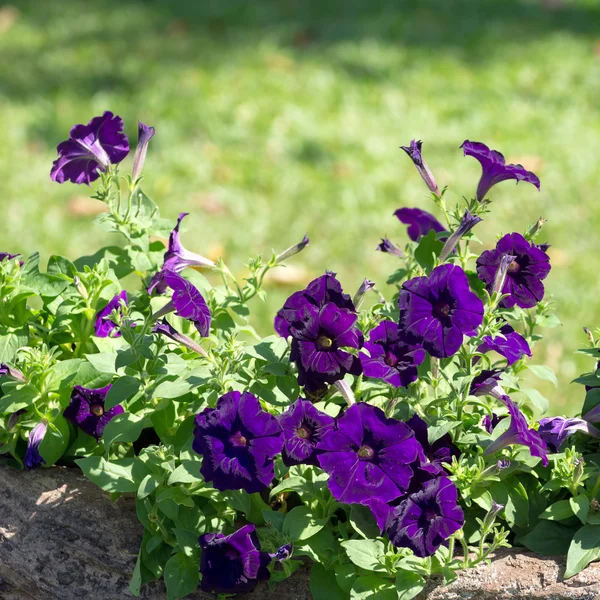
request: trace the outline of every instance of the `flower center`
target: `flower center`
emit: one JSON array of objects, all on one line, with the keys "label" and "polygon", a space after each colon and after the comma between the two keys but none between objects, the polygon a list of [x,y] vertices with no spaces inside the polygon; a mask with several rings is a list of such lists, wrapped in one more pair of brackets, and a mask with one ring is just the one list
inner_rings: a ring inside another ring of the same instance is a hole
[{"label": "flower center", "polygon": [[102,416],[104,413],[104,409],[102,406],[98,405],[92,405],[90,408],[90,412],[94,415],[98,417]]},{"label": "flower center", "polygon": [[438,517],[439,516],[437,511],[435,508],[431,507],[426,509],[425,510],[423,514],[424,519],[427,521],[431,521]]},{"label": "flower center", "polygon": [[520,266],[514,259],[509,265],[507,271],[507,272],[512,274],[517,273],[520,271]]},{"label": "flower center", "polygon": [[391,367],[394,367],[398,362],[398,358],[391,352],[387,352],[385,357],[384,360],[385,364]]},{"label": "flower center", "polygon": [[316,341],[317,346],[320,350],[324,350],[328,349],[332,347],[333,343],[332,339],[325,335],[319,335]]},{"label": "flower center", "polygon": [[370,460],[374,457],[375,453],[373,449],[367,445],[362,445],[359,449],[357,453],[360,458],[366,460]]},{"label": "flower center", "polygon": [[307,439],[311,436],[312,432],[310,428],[306,425],[302,425],[296,429],[296,436],[302,439]]},{"label": "flower center", "polygon": [[447,302],[440,300],[434,304],[434,309],[433,311],[435,316],[439,318],[444,318],[448,316],[450,312],[451,308]]},{"label": "flower center", "polygon": [[243,436],[241,432],[237,431],[239,432],[237,432],[230,436],[230,442],[235,446],[239,447],[243,447],[247,445],[247,438]]}]

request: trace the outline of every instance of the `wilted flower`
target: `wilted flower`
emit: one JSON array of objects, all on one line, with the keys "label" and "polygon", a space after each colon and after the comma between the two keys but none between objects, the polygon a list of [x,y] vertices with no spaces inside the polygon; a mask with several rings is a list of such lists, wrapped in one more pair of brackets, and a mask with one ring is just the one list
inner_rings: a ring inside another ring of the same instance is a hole
[{"label": "wilted flower", "polygon": [[202,295],[193,284],[175,272],[166,271],[163,276],[164,283],[173,290],[172,300],[155,313],[154,318],[158,318],[174,311],[176,315],[186,319],[192,322],[202,337],[208,337],[212,320],[211,312]]},{"label": "wilted flower", "polygon": [[482,175],[479,182],[477,190],[477,200],[482,201],[493,186],[505,180],[513,179],[517,181],[525,181],[540,189],[540,180],[535,174],[525,169],[522,165],[516,164],[505,164],[504,156],[499,152],[495,150],[491,150],[483,143],[465,140],[461,146],[465,156],[471,156],[477,159],[480,163],[482,167]]},{"label": "wilted flower", "polygon": [[477,224],[482,221],[482,218],[471,214],[467,209],[465,212],[458,227],[447,239],[443,247],[439,257],[442,262],[453,253],[460,239],[465,235]]},{"label": "wilted flower", "polygon": [[416,339],[434,357],[443,358],[454,355],[463,343],[463,335],[474,336],[483,319],[484,308],[480,299],[470,291],[467,277],[462,268],[456,265],[444,264],[435,268],[428,277],[418,277],[403,283],[398,300],[400,311],[400,328]]},{"label": "wilted flower", "polygon": [[274,477],[273,458],[282,451],[283,438],[280,426],[276,418],[262,409],[257,398],[248,392],[231,391],[220,397],[215,408],[208,408],[196,415],[193,446],[194,451],[203,456],[202,466],[200,471],[206,482],[213,482],[213,486],[220,491],[242,489],[249,493],[259,492],[271,483]]},{"label": "wilted flower", "polygon": [[269,554],[260,550],[260,544],[254,525],[249,524],[227,536],[220,533],[208,533],[199,537],[199,543],[202,550],[201,554],[200,571],[202,575],[201,588],[204,592],[220,594],[232,594],[252,592],[259,581],[265,581],[269,579],[270,573],[267,567],[271,560]]},{"label": "wilted flower", "polygon": [[28,471],[39,467],[42,463],[46,465],[46,462],[39,452],[39,447],[45,436],[47,431],[47,421],[44,419],[33,428],[29,435],[28,446],[23,461],[24,466]]},{"label": "wilted flower", "polygon": [[431,445],[428,440],[428,428],[427,424],[416,412],[406,423],[413,431],[416,439],[422,448],[425,457],[436,469],[435,473],[440,474],[444,473],[443,463],[452,463],[452,458],[460,455],[458,448],[453,444],[451,436],[446,433]]},{"label": "wilted flower", "polygon": [[117,324],[110,318],[114,310],[116,310],[122,314],[122,307],[128,304],[127,294],[124,289],[120,294],[116,295],[102,310],[97,313],[95,324],[95,336],[103,338],[111,336],[114,337],[120,337],[121,333],[118,328]]},{"label": "wilted flower", "polygon": [[409,147],[401,146],[400,148],[404,150],[413,162],[426,185],[431,192],[439,193],[438,187],[433,175],[422,157],[421,151],[422,145],[421,141],[412,140]]},{"label": "wilted flower", "polygon": [[432,230],[438,233],[447,231],[443,225],[431,214],[418,208],[402,208],[395,211],[394,214],[402,223],[409,225],[407,232],[411,240],[418,241],[422,236],[426,235]]},{"label": "wilted flower", "polygon": [[155,292],[158,294],[164,294],[167,288],[167,284],[164,280],[165,273],[170,272],[180,273],[187,267],[195,269],[202,267],[212,268],[216,264],[211,260],[192,252],[184,248],[180,241],[180,234],[179,229],[182,221],[190,213],[180,213],[175,227],[170,234],[168,248],[164,255],[163,267],[154,275],[147,290],[150,295]]},{"label": "wilted flower", "polygon": [[370,332],[369,341],[365,342],[364,349],[359,355],[365,377],[380,379],[396,387],[406,387],[418,378],[417,366],[421,364],[425,357],[425,351],[419,346],[411,342],[399,329],[398,325],[392,321],[384,321]]},{"label": "wilted flower", "polygon": [[138,143],[134,157],[132,175],[132,181],[135,183],[142,173],[149,143],[151,139],[155,134],[155,128],[151,126],[147,126],[138,120]]},{"label": "wilted flower", "polygon": [[501,334],[494,337],[490,336],[484,336],[481,343],[476,352],[485,353],[489,351],[494,351],[506,358],[507,362],[507,366],[510,366],[526,355],[531,357],[531,350],[526,340],[506,322],[501,328],[499,333]]},{"label": "wilted flower", "polygon": [[339,308],[355,311],[355,307],[350,296],[344,293],[335,273],[328,272],[310,282],[305,289],[294,293],[285,302],[283,308],[279,310],[275,318],[274,328],[280,336],[285,337],[290,335],[290,325],[297,320],[297,313],[306,305],[314,306],[320,309],[328,303],[333,303]]},{"label": "wilted flower", "polygon": [[388,534],[390,540],[394,546],[409,548],[419,557],[427,557],[433,555],[436,551],[452,534],[461,529],[464,523],[464,514],[457,502],[457,489],[450,479],[446,477],[440,477],[425,483],[422,491],[410,495],[402,500],[391,516]]},{"label": "wilted flower", "polygon": [[71,130],[69,139],[58,145],[57,149],[59,157],[54,163],[50,174],[51,179],[59,183],[63,183],[67,180],[77,184],[89,184],[100,176],[100,172],[105,172],[111,164],[118,164],[129,154],[129,143],[127,137],[123,132],[123,120],[107,110],[102,116],[95,117],[87,125],[79,124],[74,126]]},{"label": "wilted flower", "polygon": [[290,558],[293,552],[293,543],[288,543],[278,548],[275,553],[268,555],[273,559],[277,560],[280,562],[284,561]]},{"label": "wilted flower", "polygon": [[390,240],[386,238],[382,238],[381,243],[377,246],[376,250],[379,251],[392,254],[400,258],[404,257],[404,252],[400,248],[393,244]]},{"label": "wilted flower", "polygon": [[567,438],[579,431],[595,438],[600,438],[600,431],[586,420],[579,418],[551,417],[541,419],[539,422],[538,434],[546,443],[551,452],[559,452],[560,448]]},{"label": "wilted flower", "polygon": [[105,411],[105,401],[108,393],[112,386],[110,383],[108,386],[98,389],[89,389],[78,385],[74,387],[71,396],[69,406],[63,411],[63,416],[81,429],[89,435],[95,437],[97,441],[101,438],[105,427],[115,416],[124,412],[123,407],[119,404]]},{"label": "wilted flower", "polygon": [[361,371],[361,365],[358,357],[341,348],[346,347],[359,349],[363,343],[363,337],[356,326],[357,314],[348,310],[338,308],[333,302],[329,302],[320,309],[310,304],[306,304],[296,314],[296,319],[288,329],[293,338],[291,347],[290,360],[296,363],[298,370],[298,383],[310,392],[315,392],[336,381],[342,379],[347,373],[358,375]]},{"label": "wilted flower", "polygon": [[287,466],[305,464],[318,466],[316,446],[322,439],[325,434],[334,428],[335,422],[334,418],[320,411],[308,400],[299,399],[289,407],[287,411],[277,417],[285,439],[282,455],[283,462]]},{"label": "wilted flower", "polygon": [[303,239],[298,243],[285,250],[285,251],[278,255],[277,255],[275,260],[278,264],[299,253],[309,244],[310,240],[305,234]]},{"label": "wilted flower", "polygon": [[550,270],[549,258],[547,254],[527,241],[519,232],[506,235],[498,241],[495,249],[484,251],[477,260],[477,271],[479,278],[487,284],[490,291],[495,281],[497,272],[505,255],[511,255],[515,257],[508,267],[501,293],[509,295],[500,304],[506,308],[512,308],[515,304],[522,308],[532,308],[544,297],[544,286],[541,281],[546,278]]},{"label": "wilted flower", "polygon": [[317,457],[321,468],[329,474],[328,486],[333,496],[342,503],[364,503],[374,497],[386,503],[402,495],[408,487],[413,473],[409,465],[417,458],[418,445],[411,430],[406,424],[396,420],[387,418],[381,409],[365,403],[360,403],[349,407],[341,417],[337,419],[337,428],[326,433],[317,448],[324,452]]},{"label": "wilted flower", "polygon": [[508,408],[511,420],[509,428],[488,446],[484,453],[486,455],[493,454],[510,445],[523,445],[528,447],[532,456],[541,457],[543,467],[548,465],[547,450],[546,442],[541,438],[539,433],[534,429],[530,428],[525,417],[515,402],[505,395],[502,400]]},{"label": "wilted flower", "polygon": [[163,317],[162,321],[157,321],[151,332],[161,334],[179,343],[193,351],[205,357],[207,356],[207,353],[203,347],[187,336],[180,333],[168,323]]},{"label": "wilted flower", "polygon": [[11,366],[6,363],[0,363],[0,376],[6,375],[17,381],[24,382],[26,381],[24,374],[19,370]]}]

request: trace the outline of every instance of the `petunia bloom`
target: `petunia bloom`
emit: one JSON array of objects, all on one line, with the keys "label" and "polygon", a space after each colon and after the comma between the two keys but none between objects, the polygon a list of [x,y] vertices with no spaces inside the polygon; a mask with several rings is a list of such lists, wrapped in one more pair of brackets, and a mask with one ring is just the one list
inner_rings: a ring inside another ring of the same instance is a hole
[{"label": "petunia bloom", "polygon": [[425,558],[433,555],[437,550],[452,534],[461,529],[464,523],[464,514],[457,502],[457,489],[450,479],[446,477],[440,477],[425,483],[422,490],[403,499],[391,515],[388,536],[393,546],[411,549],[416,556]]},{"label": "petunia bloom", "polygon": [[326,273],[310,282],[305,289],[294,293],[285,302],[283,308],[279,310],[275,318],[274,326],[277,333],[283,337],[288,337],[290,333],[290,325],[297,320],[297,314],[305,305],[309,305],[321,308],[328,303],[334,303],[337,307],[355,312],[355,307],[350,296],[344,293],[342,287],[335,274],[331,272]]},{"label": "petunia bloom", "polygon": [[287,466],[303,464],[318,466],[317,455],[317,445],[327,433],[335,427],[335,419],[315,408],[309,400],[298,399],[282,414],[277,417],[284,436],[284,445],[282,455],[283,462]]},{"label": "petunia bloom", "polygon": [[435,268],[428,277],[417,277],[403,283],[398,300],[400,311],[400,328],[413,337],[434,357],[442,358],[451,356],[456,353],[462,344],[464,335],[474,336],[483,319],[484,307],[480,299],[470,291],[467,277],[462,268],[456,265],[444,264]]},{"label": "petunia bloom", "polygon": [[248,392],[231,391],[220,397],[215,408],[207,408],[196,416],[193,446],[194,451],[203,456],[202,466],[200,471],[206,482],[212,482],[214,487],[220,491],[242,489],[249,493],[259,492],[271,483],[274,477],[274,457],[281,452],[283,445],[283,437],[280,426],[276,418],[262,409],[257,398]]},{"label": "petunia bloom", "polygon": [[68,180],[77,184],[84,183],[88,185],[99,177],[101,172],[105,172],[111,164],[118,164],[129,154],[129,144],[127,136],[123,132],[123,119],[106,110],[102,116],[95,117],[86,125],[80,124],[76,125],[71,129],[69,139],[59,144],[57,148],[59,158],[54,161],[50,175],[52,180],[62,184]]},{"label": "petunia bloom", "polygon": [[381,252],[388,253],[392,254],[400,258],[404,257],[404,252],[387,238],[382,238],[381,243],[377,246],[376,250]]},{"label": "petunia bloom", "polygon": [[46,465],[46,462],[39,452],[39,447],[45,436],[47,431],[47,421],[44,419],[32,429],[29,435],[28,445],[23,460],[23,464],[28,471],[39,467],[42,463]]},{"label": "petunia bloom", "polygon": [[360,349],[363,344],[363,336],[356,326],[357,317],[356,313],[338,307],[331,301],[320,309],[308,303],[296,314],[296,320],[290,325],[290,333],[293,338],[290,355],[290,361],[296,363],[298,370],[298,382],[310,393],[316,392],[341,379],[347,374],[358,375],[362,372],[359,358],[341,348],[346,347]]},{"label": "petunia bloom", "polygon": [[477,200],[482,201],[493,186],[503,181],[508,180],[525,181],[540,189],[540,180],[535,174],[526,170],[521,164],[505,164],[504,156],[499,152],[495,150],[491,150],[483,143],[465,140],[461,146],[465,156],[472,156],[480,162],[482,169],[482,174],[478,185],[476,194]]},{"label": "petunia bloom", "polygon": [[586,420],[579,418],[551,417],[541,419],[539,422],[538,434],[546,443],[551,452],[558,452],[563,443],[572,435],[579,431],[595,438],[600,438],[600,431]]},{"label": "petunia bloom", "polygon": [[158,333],[167,337],[176,342],[201,355],[201,356],[208,357],[207,353],[202,346],[201,346],[189,337],[182,334],[169,324],[163,317],[162,321],[157,321],[151,332],[154,333]]},{"label": "petunia bloom", "polygon": [[395,211],[394,214],[402,223],[409,225],[407,232],[411,240],[417,241],[423,236],[428,234],[432,230],[438,233],[447,231],[442,224],[431,214],[418,208],[402,208]]},{"label": "petunia bloom", "polygon": [[97,313],[95,324],[95,335],[102,338],[109,337],[120,337],[121,333],[116,323],[110,318],[112,313],[116,310],[121,313],[123,304],[128,305],[127,293],[124,289],[120,294],[116,295],[102,310]]},{"label": "petunia bloom", "polygon": [[389,502],[404,494],[408,487],[413,474],[409,465],[417,458],[418,444],[411,429],[405,423],[387,418],[381,409],[365,403],[359,403],[349,407],[341,417],[337,419],[337,429],[327,432],[316,448],[324,452],[317,457],[321,468],[329,474],[328,486],[333,496],[342,503],[365,503],[374,498],[384,502]]},{"label": "petunia bloom", "polygon": [[489,445],[484,452],[484,455],[494,454],[502,449],[511,445],[523,445],[529,448],[531,455],[541,458],[543,467],[548,465],[547,450],[547,445],[538,432],[534,429],[530,428],[525,417],[515,402],[505,395],[502,400],[508,408],[511,421],[508,429]]},{"label": "petunia bloom", "polygon": [[454,252],[457,245],[461,238],[467,234],[475,225],[482,221],[481,217],[472,214],[467,210],[466,210],[457,228],[447,239],[443,247],[439,257],[441,262],[445,261],[447,257]]},{"label": "petunia bloom", "polygon": [[112,386],[110,383],[108,386],[98,389],[89,389],[78,385],[74,387],[71,396],[69,406],[63,411],[63,416],[87,434],[94,437],[98,440],[101,438],[105,427],[115,416],[124,412],[123,407],[119,404],[105,411],[105,403],[106,397]]},{"label": "petunia bloom", "polygon": [[359,354],[364,376],[382,380],[396,387],[405,387],[417,379],[418,375],[417,366],[421,364],[425,358],[425,351],[418,345],[411,342],[403,333],[394,321],[383,321],[370,332],[369,341],[365,342],[364,348]]},{"label": "petunia bloom", "polygon": [[499,333],[501,334],[494,337],[490,336],[483,337],[482,342],[477,348],[477,352],[484,353],[491,351],[496,352],[506,358],[508,367],[512,365],[524,356],[532,356],[531,350],[525,338],[515,331],[511,325],[505,323],[501,328]]},{"label": "petunia bloom", "polygon": [[500,304],[506,308],[511,308],[517,305],[522,308],[531,308],[544,298],[544,287],[542,280],[546,278],[551,268],[548,255],[537,247],[529,243],[519,232],[506,235],[498,241],[495,249],[484,251],[477,260],[477,273],[480,279],[486,283],[489,290],[491,290],[504,255],[511,255],[515,257],[508,267],[501,293],[509,295]]},{"label": "petunia bloom", "polygon": [[421,151],[422,147],[422,142],[413,139],[408,147],[402,145],[401,147],[411,159],[429,190],[437,194],[440,192],[434,177],[429,168],[423,159]]},{"label": "petunia bloom", "polygon": [[202,575],[201,588],[204,592],[220,594],[227,594],[248,593],[253,591],[259,581],[265,581],[269,579],[270,573],[267,567],[271,560],[268,553],[261,551],[260,544],[254,525],[249,524],[226,536],[220,533],[208,533],[199,537],[199,543],[202,551],[200,565],[200,571]]},{"label": "petunia bloom", "polygon": [[141,175],[145,161],[148,146],[151,139],[155,134],[155,128],[151,126],[147,126],[138,120],[138,143],[134,157],[132,175],[132,181],[135,183]]},{"label": "petunia bloom", "polygon": [[183,247],[180,240],[180,233],[179,231],[182,220],[190,213],[180,213],[178,217],[176,226],[172,231],[169,238],[168,248],[164,255],[163,264],[161,268],[153,277],[147,290],[150,295],[155,292],[159,295],[164,294],[167,288],[167,284],[164,280],[164,275],[168,272],[180,273],[187,267],[195,269],[202,267],[212,268],[216,264],[211,260],[192,252]]},{"label": "petunia bloom", "polygon": [[157,319],[162,316],[174,311],[176,315],[186,319],[192,322],[202,337],[208,337],[212,320],[211,312],[202,295],[193,284],[175,272],[168,271],[163,274],[164,283],[173,290],[172,300],[153,315]]}]

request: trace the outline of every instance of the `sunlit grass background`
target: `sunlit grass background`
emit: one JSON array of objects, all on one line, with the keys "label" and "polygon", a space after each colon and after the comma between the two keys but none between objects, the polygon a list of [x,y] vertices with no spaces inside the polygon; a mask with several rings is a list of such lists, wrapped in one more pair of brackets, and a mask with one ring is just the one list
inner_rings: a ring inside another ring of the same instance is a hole
[{"label": "sunlit grass background", "polygon": [[498,234],[523,230],[543,214],[549,221],[540,239],[551,243],[552,270],[547,283],[564,326],[547,332],[547,340],[536,348],[534,362],[556,369],[559,389],[542,384],[555,409],[573,413],[581,407],[582,390],[568,382],[592,364],[573,352],[585,342],[582,326],[600,326],[600,215],[597,190],[600,173],[600,3],[595,0],[369,0],[186,1],[154,0],[139,1],[34,0],[0,4],[0,250],[63,254],[72,259],[113,241],[92,225],[94,201],[85,199],[88,188],[50,182],[49,172],[56,144],[65,139],[70,127],[109,109],[122,116],[133,143],[137,118],[157,127],[147,162],[145,187],[167,217],[190,211],[184,242],[193,251],[213,256],[221,253],[241,276],[247,256],[289,246],[308,232],[312,244],[278,280],[270,280],[269,306],[259,308],[259,329],[268,333],[272,314],[287,295],[327,268],[335,271],[351,294],[365,276],[377,281],[384,292],[393,293],[384,283],[395,261],[373,250],[383,234],[403,245],[406,231],[391,214],[399,206],[417,206],[433,211],[417,173],[398,146],[415,137],[424,140],[424,151],[439,184],[450,186],[449,198],[457,201],[474,193],[480,166],[457,149],[464,139],[483,141],[536,172],[542,180],[542,193],[525,184],[504,183],[492,190],[493,211],[476,233],[490,245]]}]

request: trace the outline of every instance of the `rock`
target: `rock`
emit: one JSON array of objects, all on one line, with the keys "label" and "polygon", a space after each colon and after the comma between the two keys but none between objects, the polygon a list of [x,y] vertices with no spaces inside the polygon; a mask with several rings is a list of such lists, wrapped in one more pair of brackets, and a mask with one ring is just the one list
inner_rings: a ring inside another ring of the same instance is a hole
[{"label": "rock", "polygon": [[[0,465],[0,600],[119,600],[133,597],[128,590],[128,583],[136,561],[142,530],[135,513],[133,497],[122,497],[114,503],[76,469],[54,468],[22,473]],[[600,597],[600,564],[593,564],[580,574],[566,581],[561,580],[565,565],[564,558],[541,558],[531,553],[510,549],[497,553],[490,566],[484,565],[462,572],[457,580],[448,586],[433,578],[418,600],[594,600]],[[239,597],[257,600],[311,600],[307,568],[302,567],[292,578],[270,589],[267,585],[259,586],[253,594]],[[143,588],[142,598],[146,600],[167,600],[163,583],[154,583]],[[214,600],[215,596],[197,592],[189,596],[188,600]]]}]

